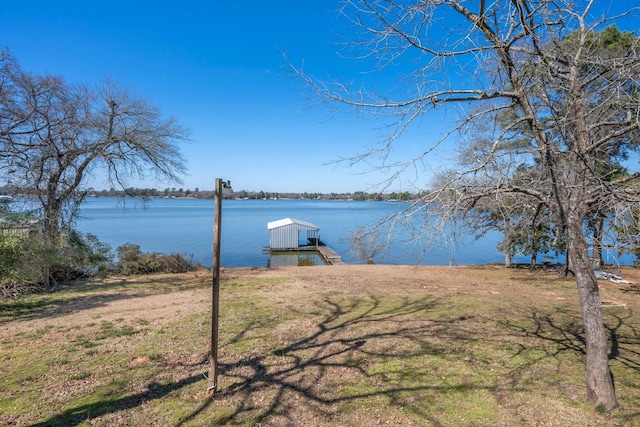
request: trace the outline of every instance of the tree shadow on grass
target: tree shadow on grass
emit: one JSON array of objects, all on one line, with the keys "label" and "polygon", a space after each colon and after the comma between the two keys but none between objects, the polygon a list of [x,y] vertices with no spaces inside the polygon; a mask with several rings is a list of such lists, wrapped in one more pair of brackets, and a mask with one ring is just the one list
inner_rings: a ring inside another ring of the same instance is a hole
[{"label": "tree shadow on grass", "polygon": [[[517,381],[507,384],[506,376],[518,377],[518,373],[567,353],[584,354],[584,343],[579,314],[568,310],[537,311],[513,317],[514,321],[502,322],[478,315],[449,312],[448,301],[423,296],[397,297],[392,301],[372,295],[350,298],[326,296],[314,306],[307,306],[276,320],[248,319],[246,326],[230,335],[221,346],[219,391],[176,421],[177,425],[298,425],[302,423],[321,425],[341,424],[343,416],[352,417],[347,423],[380,419],[398,425],[443,425],[452,423],[452,409],[442,412],[427,401],[441,399],[454,408],[458,398],[463,400],[475,395],[490,396],[490,401],[508,393],[525,395],[540,386]],[[165,384],[151,383],[145,391],[129,396],[71,408],[37,425],[72,425],[122,411],[130,410],[147,402],[160,400],[174,392],[202,381],[201,397],[207,385],[200,374]],[[638,374],[638,334],[629,324],[629,319],[621,316],[608,316],[608,325],[612,338],[612,358]],[[510,344],[513,337],[518,337],[516,351],[530,351],[536,357],[514,358],[511,366],[496,377],[472,373],[485,370],[488,363],[496,363],[492,348],[503,348],[505,338]],[[638,414],[625,413],[625,421],[637,421]],[[253,351],[240,350],[255,342]],[[474,355],[477,345],[480,352]]]},{"label": "tree shadow on grass", "polygon": [[[428,318],[429,312],[439,306],[439,301],[424,297],[405,298],[391,306],[375,296],[368,296],[349,300],[325,298],[315,312],[321,319],[308,328],[301,324],[282,332],[283,345],[267,353],[254,351],[239,357],[234,363],[220,363],[221,384],[225,384],[213,398],[216,408],[224,407],[226,412],[215,417],[215,425],[233,425],[250,421],[253,426],[268,423],[295,425],[304,422],[320,425],[338,421],[340,405],[353,405],[369,399],[384,399],[395,408],[390,417],[405,413],[398,423],[415,425],[414,418],[433,425],[442,425],[438,411],[427,411],[420,394],[463,394],[473,390],[493,390],[492,386],[470,380],[451,385],[429,377],[435,373],[420,364],[423,358],[451,355],[457,351],[450,339],[458,335],[468,339],[472,334],[464,325],[472,316]],[[179,426],[211,418],[212,414],[204,414],[212,402],[204,402],[201,406],[179,422]],[[308,319],[312,313],[296,313],[296,319]]]},{"label": "tree shadow on grass", "polygon": [[[543,360],[554,359],[560,360],[563,354],[569,353],[586,356],[586,343],[582,318],[578,312],[560,308],[543,312],[533,309],[530,317],[531,323],[527,326],[518,325],[508,322],[499,323],[531,339],[531,347],[521,346],[520,352],[533,349],[539,351],[543,348],[535,342],[545,342],[553,345],[545,347],[543,354],[517,367],[518,372],[524,370]],[[614,379],[614,385],[619,386],[623,385],[632,389],[637,389],[637,376],[640,371],[640,332],[633,322],[633,316],[629,310],[622,313],[610,312],[604,314],[605,327],[608,332],[610,345],[609,360],[616,363],[619,374]],[[623,414],[624,422],[637,423],[640,419],[640,412]]]},{"label": "tree shadow on grass", "polygon": [[640,285],[636,284],[630,284],[623,287],[620,287],[619,290],[627,294],[640,294]]},{"label": "tree shadow on grass", "polygon": [[[245,423],[249,418],[255,426],[271,417],[279,417],[294,425],[301,420],[289,415],[298,404],[308,406],[311,413],[326,414],[331,405],[380,396],[398,404],[406,399],[401,394],[432,390],[444,391],[445,387],[430,386],[426,380],[418,384],[399,377],[406,374],[403,367],[396,367],[384,373],[398,378],[382,378],[382,374],[368,372],[368,360],[382,358],[401,361],[428,354],[443,354],[450,351],[446,344],[441,345],[431,342],[430,335],[440,329],[448,329],[458,322],[464,322],[464,318],[441,319],[437,321],[425,319],[423,315],[436,306],[438,302],[424,298],[418,300],[406,298],[394,305],[384,304],[380,298],[372,297],[348,300],[325,298],[313,313],[296,313],[294,317],[299,320],[309,316],[321,317],[318,322],[311,322],[312,330],[303,327],[293,328],[280,337],[283,345],[263,354],[255,350],[219,366],[221,380],[227,384],[210,399],[206,399],[189,414],[176,421],[178,426],[195,423],[211,425],[211,419],[215,417],[214,425]],[[72,426],[110,414],[130,410],[147,402],[164,398],[170,394],[204,379],[202,374],[190,376],[179,381],[162,384],[150,383],[145,391],[124,397],[109,399],[68,409],[34,426]],[[347,383],[342,373],[358,380],[373,379],[374,385],[348,391],[342,389]],[[232,336],[224,346],[231,346],[244,340],[257,325],[249,321],[245,328]],[[219,416],[205,412],[213,406],[218,410],[218,404],[221,400],[229,404],[227,412]],[[433,425],[440,425],[436,417],[423,412],[420,419],[429,419]],[[462,386],[456,391],[462,393],[470,388],[482,386],[470,384]]]},{"label": "tree shadow on grass", "polygon": [[[542,313],[534,310],[531,314],[531,327],[517,325],[510,323],[502,323],[506,326],[527,336],[555,344],[544,356],[556,358],[563,353],[568,352],[586,355],[586,341],[584,335],[584,329],[581,317],[578,313],[559,308],[551,312]],[[625,315],[610,313],[605,314],[605,327],[608,332],[610,344],[609,360],[615,360],[630,369],[640,371],[640,332],[631,322],[633,315],[628,311]]]},{"label": "tree shadow on grass", "polygon": [[108,414],[122,411],[134,408],[148,401],[162,398],[173,392],[203,379],[203,375],[197,374],[183,379],[177,382],[170,382],[165,384],[161,384],[153,382],[147,386],[147,390],[133,395],[109,400],[110,399],[103,400],[99,402],[78,406],[64,411],[40,423],[33,424],[32,427],[67,426],[75,426],[89,420]]}]

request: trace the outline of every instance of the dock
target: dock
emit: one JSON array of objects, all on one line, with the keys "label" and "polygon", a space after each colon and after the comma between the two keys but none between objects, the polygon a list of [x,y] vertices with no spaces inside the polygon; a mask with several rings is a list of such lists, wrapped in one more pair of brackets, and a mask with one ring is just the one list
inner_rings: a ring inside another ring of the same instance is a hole
[{"label": "dock", "polygon": [[[268,222],[266,227],[269,231],[269,251],[307,251],[312,250],[317,251],[327,264],[332,265],[343,264],[342,257],[320,240],[318,227],[308,222],[290,218],[284,218],[279,220]],[[300,245],[300,232],[306,232],[307,236],[307,244]]]},{"label": "dock", "polygon": [[328,264],[331,265],[344,264],[340,255],[339,255],[332,249],[323,242],[318,238],[308,238],[309,246],[303,246],[305,247],[314,250],[318,251]]},{"label": "dock", "polygon": [[324,245],[320,245],[316,247],[318,251],[321,255],[327,262],[327,263],[331,265],[335,265],[344,264],[344,263],[340,255],[339,255],[328,246]]},{"label": "dock", "polygon": [[[297,253],[304,252],[313,251],[319,253],[328,265],[337,265],[344,264],[341,256],[323,242],[318,240],[309,239],[309,245],[302,245],[297,248],[293,249],[281,250],[277,252],[299,252]],[[274,251],[268,248],[264,248],[265,253],[270,253]]]}]

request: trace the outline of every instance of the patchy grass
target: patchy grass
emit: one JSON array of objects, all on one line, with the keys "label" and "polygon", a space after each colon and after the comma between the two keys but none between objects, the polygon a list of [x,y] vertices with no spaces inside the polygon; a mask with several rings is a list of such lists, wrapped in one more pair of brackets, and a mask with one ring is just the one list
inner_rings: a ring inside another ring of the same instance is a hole
[{"label": "patchy grass", "polygon": [[[640,293],[636,285],[601,282],[611,346],[611,367],[622,407],[610,413],[585,402],[583,341],[580,312],[574,283],[549,272],[488,266],[466,267],[321,266],[270,270],[249,269],[225,270],[222,275],[218,390],[213,399],[206,398],[211,303],[210,272],[122,278],[65,288],[55,293],[0,302],[0,377],[0,425],[161,425],[190,426],[210,425],[279,426],[293,425],[338,426],[401,425],[405,426],[512,425],[612,426],[640,424],[640,351],[640,320],[633,314],[640,309]],[[622,275],[636,283],[640,281],[637,270],[625,270]]]}]

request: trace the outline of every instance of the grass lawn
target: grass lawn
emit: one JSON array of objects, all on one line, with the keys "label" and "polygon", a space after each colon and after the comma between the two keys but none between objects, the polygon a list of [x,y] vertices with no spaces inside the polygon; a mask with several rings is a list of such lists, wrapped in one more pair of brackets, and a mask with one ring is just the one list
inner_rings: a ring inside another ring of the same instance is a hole
[{"label": "grass lawn", "polygon": [[609,414],[585,402],[583,330],[575,283],[549,270],[506,269],[499,266],[439,267],[343,265],[273,269],[229,269],[222,272],[220,308],[219,389],[212,399],[206,397],[211,313],[211,271],[203,270],[191,274],[110,278],[100,281],[65,287],[56,292],[0,302],[0,425],[68,426],[72,425],[185,426],[221,425],[260,426],[536,426],[640,426],[640,285],[640,270],[614,270],[632,284],[600,281],[606,325],[609,332],[612,370],[621,407]]}]

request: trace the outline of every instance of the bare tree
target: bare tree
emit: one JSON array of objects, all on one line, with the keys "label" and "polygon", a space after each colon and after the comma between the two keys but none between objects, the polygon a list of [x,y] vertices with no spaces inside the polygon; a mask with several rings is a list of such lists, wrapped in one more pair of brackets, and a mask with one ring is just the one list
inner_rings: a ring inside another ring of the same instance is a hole
[{"label": "bare tree", "polygon": [[[608,362],[608,347],[597,281],[589,257],[583,221],[598,206],[609,205],[613,198],[628,203],[638,199],[637,172],[615,179],[600,172],[619,151],[638,149],[632,141],[640,129],[640,101],[637,90],[640,74],[637,39],[612,27],[612,39],[628,39],[630,43],[611,43],[610,38],[596,36],[617,18],[597,18],[590,15],[594,1],[544,0],[500,0],[476,3],[459,0],[347,0],[342,11],[365,35],[355,46],[362,51],[360,58],[373,58],[383,66],[405,58],[416,64],[414,71],[398,78],[399,99],[333,82],[322,82],[296,70],[314,92],[324,99],[375,113],[393,114],[397,118],[395,130],[379,147],[351,160],[357,161],[386,152],[416,119],[431,111],[449,107],[468,112],[445,139],[456,134],[468,140],[477,136],[464,133],[470,126],[480,122],[497,124],[482,136],[492,141],[488,150],[478,151],[479,156],[473,164],[447,175],[447,182],[421,200],[425,211],[445,198],[459,201],[459,206],[473,207],[469,200],[509,193],[527,195],[548,207],[566,239],[569,267],[575,275],[585,330],[587,399],[610,410],[618,406]],[[513,180],[511,173],[482,177],[483,171],[504,156],[530,166],[537,165],[543,172],[543,181],[531,185]],[[393,177],[427,157],[432,148],[427,148],[424,153],[399,165]],[[607,42],[606,54],[600,47]]]},{"label": "bare tree", "polygon": [[372,231],[364,229],[360,229],[353,233],[350,251],[357,257],[363,260],[368,264],[375,264],[375,259],[377,255],[385,249],[385,242],[381,240],[379,235],[376,231]]},{"label": "bare tree", "polygon": [[[487,122],[475,123],[468,133],[471,137],[461,141],[456,169],[446,171],[446,175],[454,177],[453,181],[437,179],[431,189],[432,195],[437,195],[437,204],[445,207],[439,219],[447,222],[452,213],[463,211],[465,221],[461,223],[469,233],[479,239],[490,231],[498,231],[504,235],[497,248],[505,254],[505,267],[512,267],[512,257],[516,255],[531,255],[530,265],[535,268],[537,253],[546,253],[558,247],[551,244],[550,234],[552,229],[544,203],[529,194],[507,191],[494,191],[495,185],[516,185],[543,192],[549,185],[539,165],[527,166],[520,151],[523,145],[522,139],[506,140],[497,145],[492,139],[483,137],[487,132]],[[443,189],[456,189],[455,197],[446,197],[451,191],[444,191],[445,198],[440,196]],[[462,179],[460,169],[475,171]],[[498,122],[502,122],[506,119],[504,113]]]},{"label": "bare tree", "polygon": [[[158,108],[144,100],[135,98],[127,91],[108,81],[96,90],[67,84],[63,79],[52,76],[36,76],[23,71],[8,51],[2,51],[0,59],[0,168],[2,175],[11,185],[31,194],[38,201],[46,245],[54,246],[62,226],[70,224],[84,195],[86,180],[99,170],[105,174],[110,186],[124,188],[129,178],[155,178],[177,183],[185,169],[177,144],[186,138],[186,131],[172,118],[163,118]],[[43,278],[48,286],[48,274]]]}]

